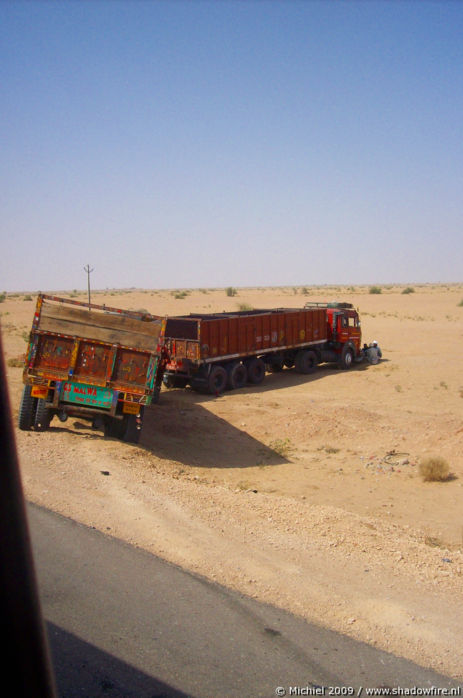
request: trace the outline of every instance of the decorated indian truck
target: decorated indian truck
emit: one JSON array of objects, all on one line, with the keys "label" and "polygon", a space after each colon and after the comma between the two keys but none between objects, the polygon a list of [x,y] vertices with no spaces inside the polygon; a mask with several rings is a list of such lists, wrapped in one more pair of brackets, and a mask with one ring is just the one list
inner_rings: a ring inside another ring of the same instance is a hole
[{"label": "decorated indian truck", "polygon": [[357,312],[351,303],[332,303],[309,303],[302,309],[289,308],[243,311],[233,313],[197,314],[167,318],[165,336],[166,348],[169,358],[163,378],[166,387],[184,387],[189,384],[192,388],[212,393],[219,393],[226,389],[238,389],[249,383],[258,384],[264,379],[266,371],[274,372],[293,367],[299,373],[308,374],[314,371],[320,362],[335,362],[343,369],[349,369],[354,362],[363,360],[360,320]]},{"label": "decorated indian truck", "polygon": [[158,401],[166,358],[164,346],[165,319],[142,312],[123,310],[39,293],[31,330],[23,375],[24,386],[19,411],[19,429],[45,431],[55,415],[63,422],[72,414],[103,426],[106,435],[133,442],[138,441],[143,422],[144,407]]}]

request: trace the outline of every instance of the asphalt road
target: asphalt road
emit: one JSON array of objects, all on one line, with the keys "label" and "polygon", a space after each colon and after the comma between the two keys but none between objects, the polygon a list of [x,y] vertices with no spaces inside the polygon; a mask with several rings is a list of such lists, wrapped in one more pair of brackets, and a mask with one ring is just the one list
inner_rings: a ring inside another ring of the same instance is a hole
[{"label": "asphalt road", "polygon": [[[323,694],[330,695],[329,687],[354,687],[356,696],[359,688],[381,687],[457,687],[458,683],[404,660],[311,624],[280,610],[257,602],[187,572],[156,557],[75,522],[29,504],[28,514],[43,614],[46,620],[58,692],[62,698],[188,696],[199,698],[275,696],[277,687],[284,689],[287,695],[307,695],[310,687],[326,687]],[[291,691],[298,686],[304,693]]]}]

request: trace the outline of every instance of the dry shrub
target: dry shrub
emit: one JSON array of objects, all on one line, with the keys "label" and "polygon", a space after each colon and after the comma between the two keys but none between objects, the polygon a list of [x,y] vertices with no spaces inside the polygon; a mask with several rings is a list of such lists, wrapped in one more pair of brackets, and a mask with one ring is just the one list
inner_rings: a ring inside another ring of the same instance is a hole
[{"label": "dry shrub", "polygon": [[23,355],[16,357],[12,357],[7,360],[7,366],[12,367],[24,368],[24,362],[25,360],[24,355]]},{"label": "dry shrub", "polygon": [[436,481],[446,481],[449,477],[449,466],[446,460],[440,456],[429,456],[420,461],[419,472],[425,482]]},{"label": "dry shrub", "polygon": [[277,439],[269,443],[269,448],[279,455],[283,457],[288,457],[293,450],[293,446],[289,438],[283,439]]}]

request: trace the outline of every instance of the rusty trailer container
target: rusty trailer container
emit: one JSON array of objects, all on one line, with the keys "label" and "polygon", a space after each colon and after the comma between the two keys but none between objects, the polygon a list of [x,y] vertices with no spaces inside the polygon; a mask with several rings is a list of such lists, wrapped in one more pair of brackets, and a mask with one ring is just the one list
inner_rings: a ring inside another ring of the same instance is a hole
[{"label": "rusty trailer container", "polygon": [[158,400],[166,358],[164,351],[165,319],[145,313],[135,312],[86,303],[39,293],[30,336],[23,375],[24,388],[19,413],[19,427],[24,430],[32,429],[44,430],[56,414],[64,422],[71,413],[103,424],[106,435],[137,442],[141,428],[144,407]]},{"label": "rusty trailer container", "polygon": [[170,360],[166,367],[164,381],[167,386],[182,386],[188,383],[195,388],[204,388],[209,392],[219,392],[227,386],[231,389],[241,387],[248,382],[256,384],[263,380],[266,370],[277,371],[286,366],[294,366],[306,374],[316,367],[318,360],[315,348],[325,346],[327,339],[326,309],[317,307],[297,309],[286,308],[245,311],[233,313],[201,314],[168,318],[166,325],[166,345]]}]

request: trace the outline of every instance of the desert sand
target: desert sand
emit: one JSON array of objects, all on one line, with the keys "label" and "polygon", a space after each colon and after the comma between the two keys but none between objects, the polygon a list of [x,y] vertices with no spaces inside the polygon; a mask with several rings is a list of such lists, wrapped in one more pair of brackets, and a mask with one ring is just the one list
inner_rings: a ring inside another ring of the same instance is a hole
[{"label": "desert sand", "polygon": [[[384,357],[379,365],[360,364],[346,372],[325,364],[310,376],[301,376],[290,370],[266,376],[264,383],[215,397],[184,390],[163,388],[159,403],[148,410],[140,443],[136,446],[110,439],[74,417],[61,424],[55,417],[46,433],[15,431],[25,499],[140,547],[218,583],[451,676],[463,680],[463,378],[461,356],[463,333],[463,284],[441,285],[413,285],[414,293],[403,293],[405,286],[381,287],[381,293],[371,294],[368,287],[269,288],[237,289],[236,296],[228,296],[224,289],[110,290],[95,292],[92,301],[161,315],[234,310],[243,304],[256,308],[300,307],[307,301],[349,300],[360,310],[364,341],[378,340]],[[13,418],[16,422],[22,384],[21,362],[35,307],[35,296],[9,293],[0,307],[3,340]],[[420,459],[437,454],[448,460],[451,476],[444,482],[424,482],[419,472]],[[55,292],[85,301],[84,292]]]}]

